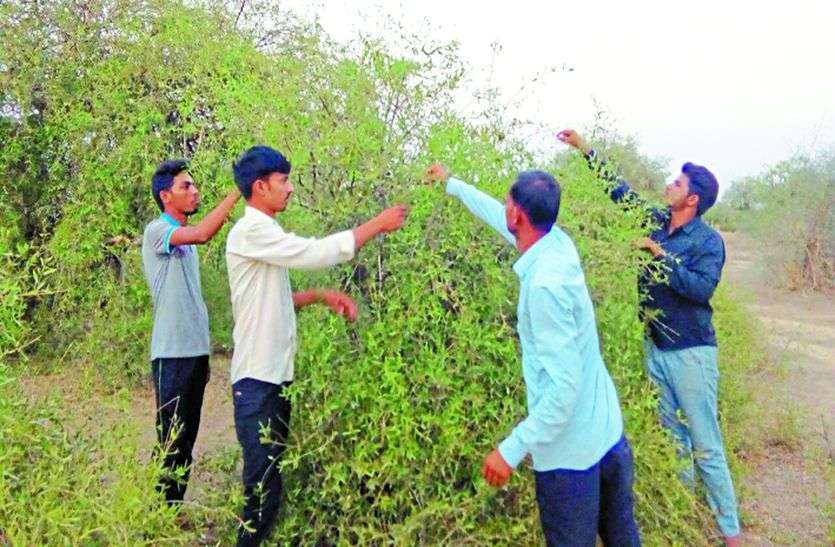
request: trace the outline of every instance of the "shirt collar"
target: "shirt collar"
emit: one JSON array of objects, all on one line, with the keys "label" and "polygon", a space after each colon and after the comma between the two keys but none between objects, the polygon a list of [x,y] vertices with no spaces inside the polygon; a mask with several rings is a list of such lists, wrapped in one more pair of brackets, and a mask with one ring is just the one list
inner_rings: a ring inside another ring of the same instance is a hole
[{"label": "shirt collar", "polygon": [[265,213],[251,206],[245,205],[244,216],[250,217],[254,220],[261,220],[259,221],[267,220],[273,223],[277,223],[276,220]]},{"label": "shirt collar", "polygon": [[531,246],[527,250],[521,257],[517,259],[513,266],[515,272],[520,279],[524,277],[538,258],[549,248],[555,237],[556,226],[554,226],[549,233],[544,236]]},{"label": "shirt collar", "polygon": [[692,231],[702,224],[701,216],[696,216],[689,222],[681,227],[683,231],[689,235]]},{"label": "shirt collar", "polygon": [[169,224],[176,227],[180,227],[182,226],[179,222],[166,212],[163,212],[160,218]]},{"label": "shirt collar", "polygon": [[[696,216],[684,225],[678,227],[673,231],[681,231],[688,235],[702,223],[701,218],[702,217]],[[666,225],[668,228],[671,221],[671,218],[667,220]],[[667,231],[667,229],[664,230]]]}]

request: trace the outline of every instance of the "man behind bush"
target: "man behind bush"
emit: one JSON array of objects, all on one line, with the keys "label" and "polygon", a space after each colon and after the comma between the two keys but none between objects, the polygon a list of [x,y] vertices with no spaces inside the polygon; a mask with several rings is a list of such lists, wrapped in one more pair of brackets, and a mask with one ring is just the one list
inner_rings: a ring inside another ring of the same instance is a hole
[{"label": "man behind bush", "polygon": [[192,453],[198,430],[205,386],[209,378],[209,331],[207,310],[202,297],[198,257],[195,245],[208,242],[223,225],[240,195],[237,189],[233,189],[220,204],[195,226],[188,226],[188,217],[197,212],[200,201],[199,192],[183,160],[172,160],[161,163],[152,178],[152,194],[162,213],[160,217],[150,222],[144,230],[142,251],[144,271],[154,304],[151,343],[151,367],[156,399],[156,423],[159,445],[164,452],[163,464],[166,471],[161,478],[159,488],[169,503],[182,502],[186,490],[192,459]]},{"label": "man behind bush", "polygon": [[[648,269],[640,276],[642,314],[650,319],[645,346],[647,371],[660,393],[661,420],[678,441],[681,455],[690,461],[682,479],[690,486],[694,484],[693,457],[707,492],[708,505],[717,515],[718,525],[728,546],[739,545],[740,530],[733,486],[726,460],[717,412],[718,371],[716,334],[712,324],[711,298],[720,278],[725,259],[724,243],[720,235],[701,220],[702,215],[716,202],[719,186],[712,173],[702,166],[686,162],[680,175],[666,187],[664,194],[667,209],[646,208],[657,227],[650,236],[638,242],[638,246],[651,254],[655,263],[666,270],[668,278],[665,282],[656,282]],[[557,135],[560,140],[583,152],[591,167],[611,185],[610,198],[629,207],[647,207],[640,197],[599,159],[593,149],[573,130],[567,129]]]},{"label": "man behind bush", "polygon": [[293,379],[293,362],[297,347],[295,310],[320,301],[352,322],[357,317],[357,306],[349,296],[337,291],[316,289],[293,293],[290,286],[289,268],[310,269],[323,268],[352,259],[356,251],[378,234],[399,229],[404,223],[407,208],[401,205],[387,209],[361,226],[319,239],[303,237],[284,231],[275,219],[276,214],[284,211],[294,190],[289,178],[291,164],[277,151],[267,146],[256,146],[246,151],[233,166],[234,178],[247,203],[244,215],[231,229],[227,241],[226,254],[234,322],[233,338],[235,346],[231,364],[231,375],[236,433],[243,450],[243,479],[245,498],[242,525],[239,529],[238,545],[256,545],[268,537],[278,513],[282,484],[279,466],[288,434],[291,408],[286,392]]},{"label": "man behind bush", "polygon": [[458,198],[475,216],[481,219],[517,248],[522,256],[512,266],[520,281],[517,328],[522,349],[522,369],[527,389],[528,415],[485,459],[482,476],[495,488],[505,485],[513,471],[528,454],[532,456],[541,523],[548,546],[594,546],[598,533],[606,546],[631,546],[641,544],[633,513],[633,466],[631,450],[624,434],[618,397],[600,353],[594,311],[576,249],[568,236],[554,224],[559,213],[560,189],[553,177],[544,171],[522,171],[508,193],[504,208],[498,201],[450,175],[443,166],[436,164],[426,174],[431,181],[446,181],[446,192]]}]

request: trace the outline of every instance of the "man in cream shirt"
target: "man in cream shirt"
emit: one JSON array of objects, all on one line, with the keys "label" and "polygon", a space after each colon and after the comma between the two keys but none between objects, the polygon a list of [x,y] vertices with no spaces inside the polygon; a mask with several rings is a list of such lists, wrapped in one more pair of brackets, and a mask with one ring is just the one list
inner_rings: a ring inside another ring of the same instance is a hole
[{"label": "man in cream shirt", "polygon": [[[319,239],[302,237],[283,230],[273,217],[285,209],[294,189],[289,179],[290,163],[277,151],[267,146],[256,146],[245,152],[233,166],[235,181],[247,203],[244,215],[229,232],[226,253],[234,322],[233,338],[235,346],[231,366],[236,433],[243,450],[243,476],[245,503],[242,520],[246,524],[239,529],[238,545],[257,545],[267,538],[275,522],[279,507],[281,488],[279,464],[289,430],[290,404],[284,392],[293,379],[293,361],[297,346],[295,310],[320,301],[350,321],[356,320],[357,306],[349,296],[338,291],[315,289],[293,293],[289,278],[289,268],[310,269],[323,268],[353,259],[356,251],[377,234],[399,229],[405,220],[406,208],[400,205],[385,210],[376,217],[358,227]],[[268,432],[270,442],[262,443],[264,429]]]}]

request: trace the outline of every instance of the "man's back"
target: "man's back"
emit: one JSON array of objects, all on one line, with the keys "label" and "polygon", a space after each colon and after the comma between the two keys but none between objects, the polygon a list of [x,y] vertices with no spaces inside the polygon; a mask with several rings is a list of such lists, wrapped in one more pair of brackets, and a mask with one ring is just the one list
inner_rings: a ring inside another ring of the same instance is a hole
[{"label": "man's back", "polygon": [[[523,352],[523,370],[527,388],[529,409],[537,408],[542,399],[552,398],[560,400],[557,411],[543,416],[556,433],[556,437],[532,451],[535,469],[584,469],[598,461],[620,438],[623,433],[622,418],[616,391],[601,356],[593,307],[577,252],[571,239],[556,226],[517,260],[514,269],[520,278],[520,293],[517,311],[519,336]],[[544,381],[547,375],[552,381]]]}]

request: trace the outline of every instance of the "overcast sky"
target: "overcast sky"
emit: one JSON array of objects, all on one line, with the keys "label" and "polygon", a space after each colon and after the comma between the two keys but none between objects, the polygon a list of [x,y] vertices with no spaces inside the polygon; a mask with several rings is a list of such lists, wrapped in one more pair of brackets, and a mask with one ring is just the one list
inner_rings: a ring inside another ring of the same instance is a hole
[{"label": "overcast sky", "polygon": [[[436,36],[459,42],[463,58],[470,64],[474,85],[484,85],[492,68],[492,82],[510,98],[516,95],[521,85],[551,67],[558,69],[525,94],[516,114],[525,119],[538,119],[555,130],[568,126],[580,128],[592,122],[596,101],[608,109],[621,131],[638,136],[645,154],[670,158],[671,173],[687,160],[706,164],[724,184],[800,152],[835,147],[835,1],[758,2],[737,0],[689,2],[619,2],[611,1],[539,2],[520,0],[499,3],[446,0],[321,0],[315,3],[290,0],[283,4],[307,19],[316,15],[327,32],[339,40],[349,40],[359,33],[385,34],[382,13],[394,17],[411,29],[429,28]],[[500,42],[502,51],[495,56],[491,43]]]}]

